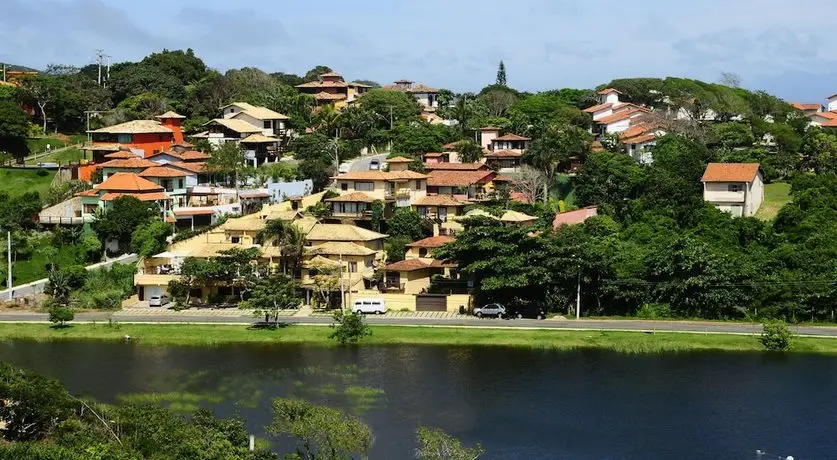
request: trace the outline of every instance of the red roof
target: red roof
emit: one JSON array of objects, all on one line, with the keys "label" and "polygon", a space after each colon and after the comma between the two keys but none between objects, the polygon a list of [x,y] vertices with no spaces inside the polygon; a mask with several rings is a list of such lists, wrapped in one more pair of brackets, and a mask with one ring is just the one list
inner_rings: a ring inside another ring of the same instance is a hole
[{"label": "red roof", "polygon": [[607,109],[612,107],[614,105],[611,103],[603,103],[605,104],[600,104],[584,109],[583,111],[587,113],[592,113]]},{"label": "red roof", "polygon": [[116,152],[104,155],[105,158],[112,159],[124,159],[139,158],[138,156],[129,151],[120,150]]},{"label": "red roof", "polygon": [[192,162],[188,163],[182,162],[174,162],[168,164],[168,166],[181,169],[195,173],[202,173],[205,169],[206,163],[200,162]]},{"label": "red roof", "polygon": [[428,171],[444,170],[453,171],[472,171],[487,170],[491,169],[487,165],[478,162],[474,163],[461,163],[441,162],[439,163],[428,163],[423,166]]},{"label": "red roof", "polygon": [[497,174],[492,170],[482,171],[452,171],[436,170],[429,173],[427,186],[442,186],[461,187],[488,183]]},{"label": "red roof", "polygon": [[449,243],[455,240],[453,236],[440,235],[426,238],[415,242],[410,243],[405,246],[415,248],[437,248]]},{"label": "red roof", "polygon": [[171,168],[163,166],[155,166],[157,167],[152,167],[145,170],[138,175],[141,177],[152,177],[156,178],[173,177],[185,177],[191,174],[175,168]]},{"label": "red roof", "polygon": [[529,204],[531,201],[529,195],[525,193],[521,192],[512,192],[510,195],[510,199],[517,202]]},{"label": "red roof", "polygon": [[572,211],[556,214],[553,221],[553,228],[556,229],[563,225],[572,225],[582,223],[590,217],[597,216],[597,207],[590,207]]},{"label": "red roof", "polygon": [[141,193],[121,193],[109,192],[111,193],[106,193],[100,197],[100,201],[111,201],[115,200],[124,196],[132,196],[136,198],[141,201],[153,201],[166,200],[171,199],[163,192]]},{"label": "red roof", "polygon": [[605,124],[609,124],[613,123],[638,116],[643,113],[647,113],[651,112],[647,109],[641,108],[632,108],[632,109],[621,111],[595,121],[596,123]]},{"label": "red roof", "polygon": [[158,163],[135,156],[133,158],[123,159],[117,159],[106,162],[99,165],[100,167],[107,168],[137,169],[141,169],[158,166]]},{"label": "red roof", "polygon": [[513,134],[507,134],[502,136],[493,139],[493,141],[527,141],[531,140],[530,138]]},{"label": "red roof", "polygon": [[821,105],[817,103],[807,103],[793,102],[789,104],[799,110],[818,110],[823,109]]},{"label": "red roof", "polygon": [[496,151],[484,154],[484,158],[513,158],[520,157],[523,155],[521,151],[505,150]]},{"label": "red roof", "polygon": [[94,187],[98,190],[129,192],[154,191],[163,190],[163,187],[139,176],[133,173],[115,173],[99,184]]},{"label": "red roof", "polygon": [[608,88],[598,91],[599,96],[600,95],[604,95],[612,93],[615,93],[622,94],[621,92],[613,88]]},{"label": "red roof", "polygon": [[752,182],[758,173],[760,167],[758,163],[709,163],[701,180],[703,182]]}]

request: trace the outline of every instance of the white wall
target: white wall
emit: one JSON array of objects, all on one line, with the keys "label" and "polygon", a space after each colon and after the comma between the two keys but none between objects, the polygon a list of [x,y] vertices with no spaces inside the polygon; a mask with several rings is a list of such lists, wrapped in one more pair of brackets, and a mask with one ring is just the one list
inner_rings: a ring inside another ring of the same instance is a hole
[{"label": "white wall", "polygon": [[604,102],[602,103],[614,103],[614,104],[619,102],[619,94],[615,92],[612,92],[604,96]]},{"label": "white wall", "polygon": [[606,126],[606,133],[617,133],[622,132],[626,130],[630,127],[630,118],[626,118],[628,119],[621,120],[617,122],[612,123]]},{"label": "white wall", "polygon": [[498,137],[499,131],[480,131],[480,143],[481,147],[486,149],[490,148],[492,143],[494,139]]},{"label": "white wall", "polygon": [[748,216],[754,215],[760,207],[764,198],[764,189],[762,175],[760,171],[756,176],[755,180],[751,183],[748,191],[746,211]]},{"label": "white wall", "polygon": [[835,98],[828,99],[827,107],[827,111],[833,111],[837,110],[837,97],[833,97]]}]

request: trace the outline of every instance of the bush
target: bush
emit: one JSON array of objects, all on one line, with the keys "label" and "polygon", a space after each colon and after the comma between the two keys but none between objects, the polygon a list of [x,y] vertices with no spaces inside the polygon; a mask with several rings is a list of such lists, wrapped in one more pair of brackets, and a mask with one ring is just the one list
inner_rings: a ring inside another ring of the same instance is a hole
[{"label": "bush", "polygon": [[333,316],[333,320],[338,324],[333,325],[334,331],[329,337],[337,340],[339,344],[343,345],[350,344],[356,344],[364,337],[371,335],[371,329],[364,321],[363,316],[341,310],[336,310]]},{"label": "bush", "polygon": [[73,309],[69,307],[65,307],[57,305],[54,305],[49,308],[49,321],[55,324],[60,327],[65,326],[67,322],[74,320],[74,313]]},{"label": "bush", "polygon": [[763,331],[759,339],[760,343],[769,351],[790,351],[792,335],[786,323],[780,320],[772,320],[774,321],[765,322],[763,326]]},{"label": "bush", "polygon": [[671,310],[669,304],[658,304],[645,304],[637,311],[635,316],[638,318],[647,319],[654,319],[667,318],[671,317]]}]

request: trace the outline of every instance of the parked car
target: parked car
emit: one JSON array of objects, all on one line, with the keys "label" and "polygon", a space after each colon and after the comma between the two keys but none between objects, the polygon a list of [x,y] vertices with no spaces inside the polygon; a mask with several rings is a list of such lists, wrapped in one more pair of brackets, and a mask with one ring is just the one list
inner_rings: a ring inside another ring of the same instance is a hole
[{"label": "parked car", "polygon": [[369,166],[369,170],[380,170],[380,161],[376,159],[372,159],[370,162]]},{"label": "parked car", "polygon": [[387,310],[385,302],[383,299],[375,298],[359,298],[353,304],[352,311],[359,315],[364,314],[385,314]]},{"label": "parked car", "polygon": [[165,295],[154,295],[149,298],[149,307],[160,307],[164,306],[170,302],[169,298]]},{"label": "parked car", "polygon": [[491,303],[493,304],[488,304],[481,307],[475,307],[473,314],[479,318],[488,317],[492,317],[501,318],[506,316],[506,308],[502,305],[498,303]]},{"label": "parked car", "polygon": [[536,304],[529,304],[527,305],[509,305],[507,308],[507,313],[509,318],[516,318],[520,319],[525,318],[543,320],[541,319],[546,319],[546,314],[544,309],[540,306]]}]

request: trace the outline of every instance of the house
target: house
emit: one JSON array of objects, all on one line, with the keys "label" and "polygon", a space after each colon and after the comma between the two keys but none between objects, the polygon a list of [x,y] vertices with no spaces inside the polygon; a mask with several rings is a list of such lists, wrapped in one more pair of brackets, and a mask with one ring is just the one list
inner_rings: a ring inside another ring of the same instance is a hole
[{"label": "house", "polygon": [[486,165],[493,169],[503,173],[516,172],[520,170],[521,163],[521,159],[523,155],[522,150],[513,150],[503,149],[505,150],[491,151],[484,153],[483,157]]},{"label": "house", "polygon": [[313,95],[317,106],[333,105],[335,108],[340,109],[354,102],[371,87],[368,85],[353,82],[347,83],[341,75],[335,72],[329,72],[319,76],[317,80],[304,83],[296,86],[301,92]]},{"label": "house", "polygon": [[427,164],[432,164],[450,162],[450,152],[430,152],[424,154],[424,162]]},{"label": "house", "polygon": [[417,199],[410,206],[424,218],[445,222],[450,218],[463,214],[463,210],[469,203],[462,201],[454,196],[448,195],[432,195]]},{"label": "house", "polygon": [[429,290],[436,277],[446,277],[450,279],[459,277],[455,272],[456,264],[434,259],[431,252],[455,240],[452,236],[437,235],[407,244],[407,249],[404,260],[392,263],[384,267],[383,283],[382,290],[389,292],[400,292],[410,295],[420,294]]},{"label": "house", "polygon": [[560,212],[556,214],[553,220],[553,228],[558,230],[561,226],[568,225],[576,225],[585,222],[588,218],[593,217],[598,215],[598,211],[597,207],[593,206],[572,211]]},{"label": "house", "polygon": [[236,102],[227,105],[221,108],[221,114],[223,118],[240,120],[261,128],[262,135],[281,139],[287,135],[286,122],[291,118],[279,113],[265,107],[257,106],[242,102]]},{"label": "house", "polygon": [[648,123],[635,118],[634,124],[624,131],[619,134],[619,138],[625,148],[626,152],[639,163],[648,164],[654,161],[650,150],[656,145],[656,140],[667,133],[658,125],[653,123]]},{"label": "house", "polygon": [[197,138],[204,138],[212,145],[217,147],[226,143],[236,143],[244,150],[246,159],[254,166],[258,166],[267,162],[276,161],[280,158],[289,140],[290,132],[286,127],[286,123],[289,117],[264,107],[256,106],[242,102],[235,102],[221,108],[221,116],[206,123],[207,131],[193,136]]},{"label": "house", "polygon": [[336,182],[335,187],[342,196],[357,192],[361,192],[374,200],[380,200],[386,202],[394,202],[396,206],[401,207],[409,206],[414,201],[427,195],[427,175],[407,170],[399,171],[369,171],[351,172],[332,177]]},{"label": "house", "polygon": [[762,172],[758,163],[710,163],[707,167],[701,180],[704,191],[704,200],[710,203],[718,209],[730,213],[733,217],[752,216],[757,212],[763,201],[764,192]]},{"label": "house", "polygon": [[802,112],[804,115],[809,117],[815,114],[822,112],[823,108],[821,104],[817,103],[809,103],[791,102],[790,105],[796,109]]},{"label": "house", "polygon": [[127,148],[144,157],[148,157],[156,153],[170,149],[173,144],[183,142],[183,135],[181,125],[182,121],[185,117],[170,111],[156,117],[160,121],[154,120],[135,120],[99,129],[87,131],[92,141],[81,148],[86,151],[91,151],[93,162],[101,162],[106,154],[116,152]]},{"label": "house", "polygon": [[144,170],[137,176],[147,179],[163,188],[168,196],[172,198],[172,204],[173,208],[188,207],[187,192],[188,188],[197,185],[197,174],[192,172],[176,168],[164,166],[155,166]]},{"label": "house", "polygon": [[243,120],[228,118],[216,118],[206,123],[207,131],[193,136],[196,138],[204,138],[214,147],[218,147],[226,143],[238,143],[243,139],[253,134],[261,134],[264,128],[253,125]]},{"label": "house", "polygon": [[827,98],[826,111],[831,112],[837,112],[837,94],[833,94]]},{"label": "house", "polygon": [[153,161],[135,156],[131,158],[119,159],[113,159],[97,165],[102,171],[103,180],[108,179],[111,175],[122,172],[134,173],[137,174],[148,168],[159,166],[159,164]]},{"label": "house", "polygon": [[837,119],[837,112],[825,111],[827,112],[819,112],[809,115],[810,125],[819,126],[824,126],[832,122]]},{"label": "house", "polygon": [[395,157],[386,159],[385,161],[389,171],[393,172],[400,171],[406,171],[409,169],[409,165],[414,161],[414,159],[401,156],[397,156]]},{"label": "house", "polygon": [[88,190],[75,195],[82,197],[82,217],[95,214],[98,209],[107,209],[112,201],[123,196],[132,196],[142,201],[157,204],[164,212],[171,207],[171,199],[165,192],[165,188],[158,184],[132,173],[119,172],[111,175],[101,183]]},{"label": "house", "polygon": [[437,170],[435,169],[428,172],[427,187],[427,195],[451,195],[460,200],[478,200],[484,198],[487,192],[489,185],[497,174],[491,170]]},{"label": "house", "polygon": [[493,171],[488,165],[479,162],[471,163],[445,162],[439,162],[435,163],[426,163],[424,166],[426,171]]},{"label": "house", "polygon": [[147,159],[162,165],[178,162],[194,163],[205,162],[211,158],[211,155],[202,152],[191,150],[173,150],[156,153],[147,158]]},{"label": "house", "polygon": [[[416,84],[412,81],[404,79],[393,82],[395,83],[391,85],[386,85],[381,88],[386,90],[401,91],[412,95],[420,105],[424,112],[434,112],[438,107],[438,98],[439,90],[422,84]],[[429,119],[428,121],[432,123]]]},{"label": "house", "polygon": [[331,205],[331,217],[338,219],[363,220],[368,220],[372,218],[372,203],[377,200],[364,192],[352,192],[343,195],[324,200]]}]

